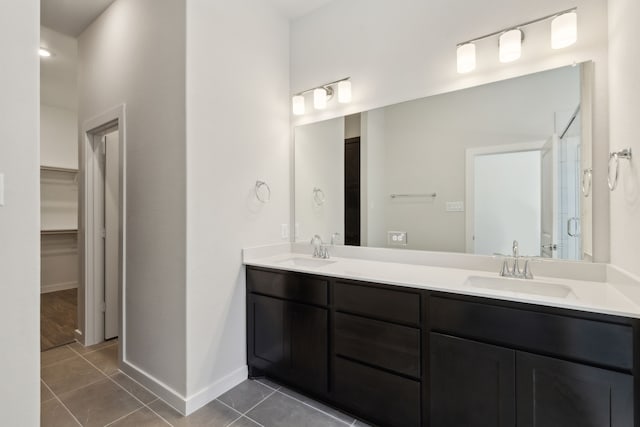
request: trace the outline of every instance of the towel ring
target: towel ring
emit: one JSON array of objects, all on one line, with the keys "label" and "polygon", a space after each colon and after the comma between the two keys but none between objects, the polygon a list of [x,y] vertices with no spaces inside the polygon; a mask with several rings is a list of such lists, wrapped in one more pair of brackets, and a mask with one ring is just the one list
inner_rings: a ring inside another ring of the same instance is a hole
[{"label": "towel ring", "polygon": [[590,196],[592,187],[592,169],[588,168],[583,170],[582,179],[582,192],[584,197],[586,198]]},{"label": "towel ring", "polygon": [[[616,189],[618,181],[619,171],[619,162],[620,158],[630,160],[632,159],[632,152],[631,148],[627,148],[617,152],[611,152],[608,165],[608,185],[610,190],[613,191]],[[615,172],[613,180],[611,176],[612,166],[612,160],[614,161],[615,167]]]},{"label": "towel ring", "polygon": [[[267,203],[270,201],[271,195],[271,191],[269,186],[266,182],[259,180],[257,180],[255,186],[255,190],[254,188],[256,198],[262,203]],[[261,189],[264,187],[266,190],[266,197],[263,196]]]},{"label": "towel ring", "polygon": [[322,206],[324,203],[326,199],[325,194],[322,189],[318,188],[319,187],[314,187],[313,190],[313,197],[314,201],[317,206]]}]

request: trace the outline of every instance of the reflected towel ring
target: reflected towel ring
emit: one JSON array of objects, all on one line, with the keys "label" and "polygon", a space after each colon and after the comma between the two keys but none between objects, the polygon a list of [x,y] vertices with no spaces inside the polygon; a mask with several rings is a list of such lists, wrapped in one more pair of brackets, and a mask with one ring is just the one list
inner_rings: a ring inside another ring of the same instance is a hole
[{"label": "reflected towel ring", "polygon": [[322,189],[318,188],[319,187],[314,187],[313,190],[313,197],[314,201],[317,206],[322,206],[324,203],[326,199],[325,195]]},{"label": "reflected towel ring", "polygon": [[[259,180],[257,180],[255,185],[255,189],[254,189],[256,197],[261,203],[267,203],[270,201],[271,195],[271,191],[269,186],[266,182]],[[266,195],[262,194],[263,193],[262,188],[266,189]]]},{"label": "reflected towel ring", "polygon": [[592,187],[592,168],[588,168],[583,170],[582,181],[582,192],[584,197],[587,198],[590,196]]},{"label": "reflected towel ring", "polygon": [[[618,181],[619,171],[619,160],[622,159],[632,160],[632,152],[631,148],[629,148],[616,152],[611,152],[608,165],[608,185],[610,190],[613,191],[616,189]],[[612,168],[612,160],[614,160],[615,166],[615,172],[613,180],[611,176]]]}]

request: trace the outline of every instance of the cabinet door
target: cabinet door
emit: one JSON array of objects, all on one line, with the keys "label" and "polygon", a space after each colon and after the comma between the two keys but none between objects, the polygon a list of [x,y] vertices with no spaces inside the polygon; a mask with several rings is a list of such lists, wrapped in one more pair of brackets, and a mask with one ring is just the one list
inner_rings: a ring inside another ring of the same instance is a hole
[{"label": "cabinet door", "polygon": [[518,427],[563,427],[570,426],[593,427],[633,427],[633,377],[629,375],[551,358],[518,352],[517,357],[517,393]]},{"label": "cabinet door", "polygon": [[318,393],[326,393],[328,389],[328,313],[327,309],[295,303],[287,303],[287,308],[290,336],[290,382],[302,389]]},{"label": "cabinet door", "polygon": [[251,294],[249,299],[248,328],[249,364],[268,375],[281,379],[304,390],[320,393],[326,393],[328,380],[328,310],[326,309],[264,296]]},{"label": "cabinet door", "polygon": [[431,332],[430,337],[430,427],[498,427],[515,426],[515,351],[508,349]]}]

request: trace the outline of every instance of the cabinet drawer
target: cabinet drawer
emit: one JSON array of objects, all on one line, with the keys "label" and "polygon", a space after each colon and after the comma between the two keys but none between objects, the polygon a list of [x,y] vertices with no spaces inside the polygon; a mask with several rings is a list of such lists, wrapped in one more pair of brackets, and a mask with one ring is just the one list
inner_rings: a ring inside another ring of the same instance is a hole
[{"label": "cabinet drawer", "polygon": [[432,297],[429,306],[430,325],[433,330],[478,340],[579,361],[621,369],[631,370],[633,366],[633,335],[631,326],[526,310],[438,297]]},{"label": "cabinet drawer", "polygon": [[355,414],[373,422],[377,425],[386,426],[410,427],[420,425],[420,382],[398,376],[337,357],[334,357],[334,393],[335,399]]},{"label": "cabinet drawer", "polygon": [[328,305],[328,281],[322,278],[287,272],[266,271],[249,268],[247,270],[247,284],[249,291],[261,294],[302,302],[321,305]]},{"label": "cabinet drawer", "polygon": [[417,378],[420,378],[420,329],[414,328],[340,313],[336,313],[334,319],[334,350],[336,354]]},{"label": "cabinet drawer", "polygon": [[337,282],[334,287],[334,305],[337,310],[374,317],[380,319],[416,325],[420,325],[420,293],[407,291],[395,290],[364,285]]}]

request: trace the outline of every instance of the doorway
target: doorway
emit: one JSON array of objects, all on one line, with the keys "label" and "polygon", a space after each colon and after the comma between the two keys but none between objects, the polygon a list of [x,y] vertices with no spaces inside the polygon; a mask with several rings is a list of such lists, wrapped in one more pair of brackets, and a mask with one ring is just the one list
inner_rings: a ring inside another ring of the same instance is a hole
[{"label": "doorway", "polygon": [[81,267],[84,284],[78,303],[84,308],[79,310],[79,319],[84,327],[82,331],[78,331],[80,341],[86,346],[122,336],[123,324],[122,306],[125,271],[124,257],[125,225],[124,217],[125,205],[125,149],[124,126],[124,104],[86,123],[83,130],[84,143],[81,147],[81,170],[82,180],[80,225],[81,235]]}]

